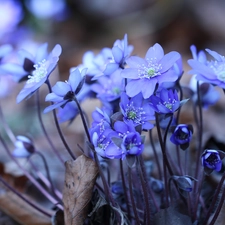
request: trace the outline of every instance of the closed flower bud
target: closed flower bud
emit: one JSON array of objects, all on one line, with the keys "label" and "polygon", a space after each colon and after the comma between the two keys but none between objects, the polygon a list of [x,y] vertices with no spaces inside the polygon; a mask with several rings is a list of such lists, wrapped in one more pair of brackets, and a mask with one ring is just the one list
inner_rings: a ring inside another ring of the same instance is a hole
[{"label": "closed flower bud", "polygon": [[223,159],[225,155],[224,155],[225,153],[219,150],[206,149],[203,153],[201,157],[202,161],[202,165],[204,168],[205,173],[208,175],[213,172],[213,170],[217,171],[218,172],[221,170],[222,166],[222,159]]},{"label": "closed flower bud", "polygon": [[17,136],[16,139],[17,139],[15,143],[15,148],[13,152],[12,153],[13,156],[16,157],[26,158],[28,157],[35,152],[35,149],[32,140],[25,136]]},{"label": "closed flower bud", "polygon": [[171,142],[176,145],[180,145],[181,149],[185,150],[186,149],[188,148],[189,144],[190,141],[192,137],[193,131],[192,125],[180,124],[177,126],[176,126],[170,139]]}]

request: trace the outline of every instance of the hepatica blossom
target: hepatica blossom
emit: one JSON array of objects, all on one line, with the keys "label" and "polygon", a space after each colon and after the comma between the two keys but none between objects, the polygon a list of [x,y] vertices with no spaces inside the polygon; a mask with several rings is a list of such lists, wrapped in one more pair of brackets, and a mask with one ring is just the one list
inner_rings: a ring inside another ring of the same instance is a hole
[{"label": "hepatica blossom", "polygon": [[206,61],[197,59],[193,58],[195,59],[188,60],[189,65],[193,68],[192,69],[190,72],[192,74],[196,74],[197,76],[196,75],[197,80],[199,80],[210,83],[214,85],[216,85],[224,89],[225,87],[225,57],[212,50],[206,49],[206,50],[214,59],[210,61]]},{"label": "hepatica blossom", "polygon": [[50,111],[59,107],[63,107],[69,102],[73,101],[75,97],[76,94],[78,94],[82,87],[84,83],[86,71],[86,69],[83,69],[80,73],[79,69],[76,69],[72,71],[69,77],[68,81],[63,82],[59,81],[52,87],[52,93],[50,93],[46,96],[45,101],[49,101],[54,102],[54,104],[45,108],[44,113],[46,113]]},{"label": "hepatica blossom", "polygon": [[176,90],[168,89],[170,90],[162,89],[159,94],[159,96],[152,95],[150,98],[150,105],[155,111],[156,112],[160,114],[171,114],[178,110],[180,106],[182,106],[187,100],[180,101]]},{"label": "hepatica blossom", "polygon": [[180,124],[179,125],[175,127],[172,135],[170,139],[171,142],[176,145],[180,145],[181,149],[185,150],[189,145],[189,143],[191,140],[193,132],[193,128],[192,125]]},{"label": "hepatica blossom", "polygon": [[130,122],[128,121],[132,122],[133,126],[141,125],[143,130],[148,130],[152,128],[153,128],[153,124],[152,124],[148,121],[156,119],[155,118],[154,116],[154,112],[147,102],[144,102],[144,100],[141,94],[141,93],[130,99],[124,91],[121,96],[120,108],[123,115],[123,119],[125,123]]},{"label": "hepatica blossom", "polygon": [[157,84],[161,84],[164,82],[171,82],[175,81],[178,77],[177,73],[176,73],[171,69],[176,62],[180,57],[179,53],[174,51],[164,55],[164,52],[162,48],[159,44],[156,44],[152,47],[150,47],[146,54],[144,59],[137,56],[132,56],[127,59],[126,62],[128,64],[129,68],[124,69],[122,72],[122,77],[132,79],[128,83],[126,87],[126,91],[128,96],[132,97],[136,95],[141,92],[145,99],[149,98],[153,93]]},{"label": "hepatica blossom", "polygon": [[210,149],[206,149],[203,153],[201,157],[202,161],[202,165],[204,168],[207,175],[208,173],[208,175],[215,170],[215,171],[219,172],[221,170],[222,166],[222,160],[224,157],[224,152],[217,150]]},{"label": "hepatica blossom", "polygon": [[124,82],[124,78],[122,78],[120,74],[120,70],[118,70],[109,76],[102,76],[98,78],[97,82],[92,85],[91,86],[92,91],[96,93],[97,93],[97,97],[103,101],[108,101],[110,102],[120,98],[121,93],[124,91],[125,86]]},{"label": "hepatica blossom", "polygon": [[[39,57],[37,54],[37,59],[42,59],[38,63],[33,65],[34,69],[28,77],[28,79],[24,87],[18,95],[17,98],[17,103],[21,102],[21,101],[27,97],[31,96],[36,90],[40,88],[42,84],[46,82],[49,76],[53,71],[57,65],[58,60],[62,50],[60,45],[56,45],[48,56],[45,58]],[[25,57],[24,64],[30,64],[28,65],[24,65],[25,67],[30,65],[31,67],[32,62],[28,60]],[[43,56],[41,51],[40,54]]]}]

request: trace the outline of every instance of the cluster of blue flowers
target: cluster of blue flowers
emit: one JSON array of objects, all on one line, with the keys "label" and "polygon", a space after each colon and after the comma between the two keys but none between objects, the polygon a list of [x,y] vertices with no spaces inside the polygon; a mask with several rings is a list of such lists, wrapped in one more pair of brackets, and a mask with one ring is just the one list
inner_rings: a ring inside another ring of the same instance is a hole
[{"label": "cluster of blue flowers", "polygon": [[[224,152],[218,149],[203,149],[202,142],[202,114],[201,107],[207,108],[220,98],[215,86],[225,89],[225,58],[216,52],[205,49],[214,59],[209,62],[204,51],[197,52],[195,46],[191,46],[191,51],[194,59],[187,60],[192,69],[189,73],[193,75],[189,86],[181,87],[180,80],[183,73],[182,58],[178,52],[173,51],[165,54],[163,48],[157,43],[148,49],[144,58],[137,56],[132,56],[133,46],[129,45],[127,34],[124,39],[115,41],[112,48],[104,48],[96,55],[90,51],[84,54],[82,64],[70,69],[69,79],[65,82],[59,81],[51,88],[49,77],[56,67],[62,50],[60,45],[56,45],[50,53],[47,52],[47,44],[41,45],[34,56],[24,50],[18,51],[19,63],[8,62],[3,58],[13,49],[8,45],[0,47],[0,73],[11,75],[16,82],[25,82],[25,85],[16,98],[18,103],[32,96],[45,82],[50,91],[44,100],[52,103],[43,112],[58,111],[57,117],[60,122],[73,121],[79,113],[83,122],[90,151],[88,155],[92,157],[95,155],[103,160],[118,159],[122,162],[127,161],[129,174],[136,167],[141,167],[139,173],[143,173],[143,179],[141,174],[135,177],[146,180],[142,184],[143,195],[145,200],[145,206],[138,212],[134,209],[139,200],[133,201],[132,186],[128,188],[131,196],[119,203],[122,207],[131,221],[141,221],[140,216],[144,216],[145,225],[152,219],[147,216],[153,216],[162,207],[169,207],[173,198],[170,191],[172,185],[182,197],[189,198],[188,203],[192,210],[202,202],[200,190],[204,177],[201,173],[204,169],[206,176],[215,171],[221,171]],[[18,136],[15,142],[16,147],[13,153],[13,157],[29,157],[36,152],[32,143],[27,137]],[[96,108],[92,115],[92,123],[89,129],[80,103],[88,98],[98,98],[101,102],[101,108]],[[142,152],[154,150],[154,157],[153,161],[157,161],[158,176],[153,177],[152,172],[143,172]],[[179,123],[183,105],[193,101],[196,123],[196,127],[189,124]],[[197,129],[198,148],[195,152],[194,172],[187,166],[192,154],[189,149],[194,133],[193,126]],[[109,185],[113,193],[118,189],[123,196],[127,187],[122,174],[118,182]],[[155,148],[155,142],[152,138],[152,131],[156,129],[161,150],[159,156]],[[152,194],[151,188],[156,193],[164,193],[161,202],[157,203]],[[203,218],[199,218],[197,213],[191,212],[190,217],[192,221],[198,220],[203,222]],[[150,148],[145,136],[149,132],[152,146]],[[177,167],[170,157],[177,153]],[[150,204],[154,209],[150,212],[141,210],[148,209]],[[150,203],[148,193],[151,193],[152,203]],[[185,151],[183,162],[180,155]],[[161,156],[163,164],[159,162]],[[186,98],[183,99],[183,90]],[[157,204],[162,204],[159,208]],[[143,184],[147,183],[147,187]]]}]

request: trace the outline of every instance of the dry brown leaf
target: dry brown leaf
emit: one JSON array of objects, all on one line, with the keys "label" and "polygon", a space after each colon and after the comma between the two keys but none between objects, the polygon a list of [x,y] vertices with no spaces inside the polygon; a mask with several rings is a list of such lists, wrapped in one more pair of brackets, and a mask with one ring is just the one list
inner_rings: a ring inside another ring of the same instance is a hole
[{"label": "dry brown leaf", "polygon": [[[51,225],[51,218],[48,217],[44,215],[32,207],[27,203],[22,200],[15,194],[9,191],[8,192],[2,193],[0,196],[0,208],[3,212],[11,217],[16,221],[23,225]],[[53,215],[53,212],[47,212]]]},{"label": "dry brown leaf", "polygon": [[90,202],[92,196],[92,192],[98,172],[98,168],[96,163],[91,159],[81,154],[75,161],[69,159],[65,164],[66,167],[65,182],[63,193],[64,215],[65,225],[83,225],[84,221],[87,216],[88,203]]}]

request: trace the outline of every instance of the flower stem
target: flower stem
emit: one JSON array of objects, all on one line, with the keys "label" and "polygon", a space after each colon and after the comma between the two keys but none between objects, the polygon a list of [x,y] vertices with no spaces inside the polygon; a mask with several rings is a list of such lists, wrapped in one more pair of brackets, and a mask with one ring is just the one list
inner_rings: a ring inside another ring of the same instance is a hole
[{"label": "flower stem", "polygon": [[58,158],[59,160],[63,165],[64,167],[64,161],[58,151],[53,144],[46,130],[42,119],[40,105],[39,94],[39,90],[37,90],[36,93],[36,100],[37,106],[38,118],[42,129],[49,144],[51,148]]},{"label": "flower stem", "polygon": [[11,186],[0,176],[0,182],[2,182],[6,187],[20,198],[25,202],[29,204],[32,207],[40,212],[46,216],[51,218],[53,216],[42,209],[42,208],[35,204],[25,197],[19,192]]},{"label": "flower stem", "polygon": [[132,207],[135,217],[135,224],[141,225],[140,224],[140,222],[139,217],[137,211],[136,205],[133,194],[132,181],[131,175],[132,171],[131,173],[131,169],[132,168],[128,167],[128,180],[129,188],[130,196]]},{"label": "flower stem", "polygon": [[[77,159],[76,158],[74,154],[67,143],[65,139],[59,124],[56,113],[56,112],[55,108],[53,111],[53,115],[56,127],[61,140],[63,143],[66,149],[70,155],[73,160]],[[49,80],[47,80],[46,83],[48,87],[50,94],[52,91],[51,86]]]},{"label": "flower stem", "polygon": [[8,155],[11,159],[11,160],[15,162],[15,163],[18,167],[30,181],[34,184],[45,197],[54,204],[58,206],[57,207],[63,210],[63,208],[59,203],[58,205],[58,201],[51,195],[37,182],[35,178],[28,173],[18,162],[11,154],[10,150],[9,149],[1,135],[0,136],[0,140]]}]

